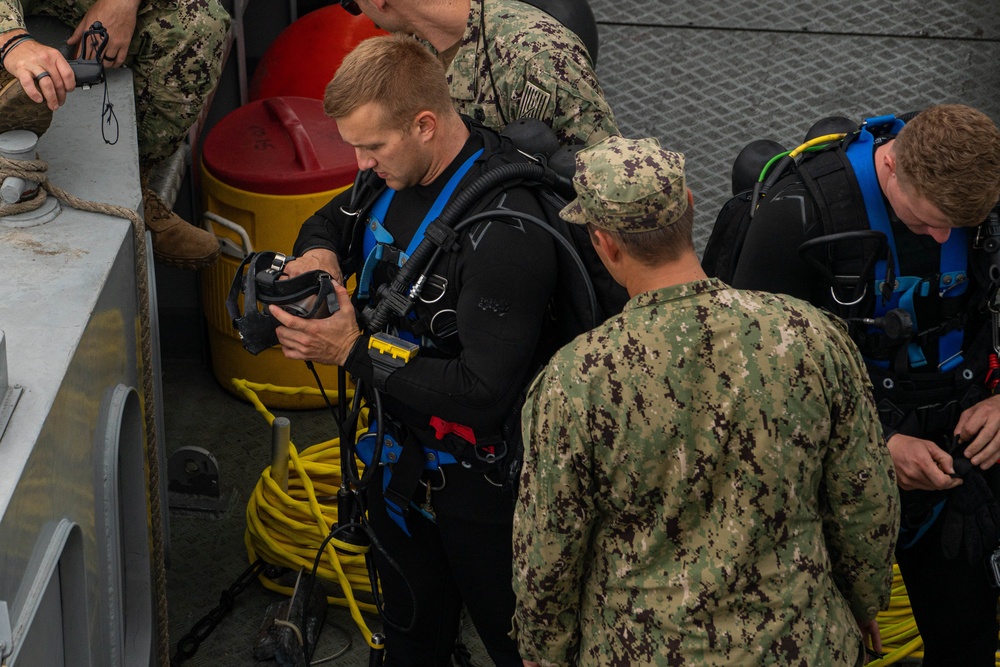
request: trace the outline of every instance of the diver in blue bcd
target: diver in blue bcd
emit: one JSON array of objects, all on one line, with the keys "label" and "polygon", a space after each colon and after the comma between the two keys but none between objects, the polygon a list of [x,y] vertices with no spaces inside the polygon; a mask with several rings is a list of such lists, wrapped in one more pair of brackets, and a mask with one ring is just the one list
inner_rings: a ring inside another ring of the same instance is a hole
[{"label": "diver in blue bcd", "polygon": [[949,104],[927,108],[905,122],[890,116],[874,118],[835,141],[773,184],[754,211],[732,280],[733,286],[797,295],[844,317],[866,361],[902,498],[902,523],[896,555],[924,646],[923,665],[994,665],[998,634],[997,614],[1000,513],[996,498],[1000,452],[1000,361],[1000,295],[1000,222],[997,203],[1000,196],[1000,131],[989,117],[965,105]]}]

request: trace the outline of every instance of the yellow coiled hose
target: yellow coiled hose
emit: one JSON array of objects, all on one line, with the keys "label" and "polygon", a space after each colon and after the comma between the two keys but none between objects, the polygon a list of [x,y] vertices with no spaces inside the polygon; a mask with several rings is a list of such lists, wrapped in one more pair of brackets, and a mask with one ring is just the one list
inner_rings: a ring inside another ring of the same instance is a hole
[{"label": "yellow coiled hose", "polygon": [[[288,492],[272,479],[270,466],[264,469],[247,505],[245,541],[250,563],[260,558],[272,565],[311,572],[319,548],[338,520],[336,497],[341,484],[339,437],[310,446],[300,453],[292,443],[289,447]],[[370,646],[372,633],[360,612],[378,613],[374,605],[356,600],[354,591],[372,592],[364,555],[369,549],[332,539],[327,544],[316,573],[320,578],[339,584],[343,597],[328,596],[328,603],[348,608],[354,621]],[[233,379],[233,384],[272,425],[274,417],[259,400],[257,393],[263,391],[289,394],[308,393],[319,395],[319,390],[307,387],[290,388]],[[291,596],[294,590],[261,575],[259,579],[266,588]],[[359,436],[368,429],[363,418],[358,431]],[[326,392],[332,402],[337,400],[336,392]]]},{"label": "yellow coiled hose", "polygon": [[[898,565],[893,563],[893,582],[889,609],[880,613],[877,617],[881,635],[884,657],[880,658],[868,663],[868,667],[881,667],[895,663],[905,658],[923,658],[923,641],[919,634],[911,609],[907,592]],[[1000,666],[1000,656],[995,663]]]},{"label": "yellow coiled hose", "polygon": [[908,657],[922,657],[922,641],[917,630],[910,606],[908,596],[898,566],[893,563],[893,581],[889,609],[878,614],[877,618],[880,631],[884,656],[869,663],[868,667],[879,667],[892,664]]}]

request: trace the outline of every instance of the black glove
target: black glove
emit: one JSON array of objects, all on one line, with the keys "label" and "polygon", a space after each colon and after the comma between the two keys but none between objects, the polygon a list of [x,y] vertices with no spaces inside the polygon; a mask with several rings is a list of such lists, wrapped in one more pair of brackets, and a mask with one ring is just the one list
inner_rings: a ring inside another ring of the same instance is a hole
[{"label": "black glove", "polygon": [[941,536],[942,550],[945,558],[955,559],[963,549],[970,565],[976,565],[995,550],[1000,534],[1000,506],[986,482],[982,470],[963,457],[954,458],[955,476],[963,478],[963,484],[951,490],[943,511]]}]

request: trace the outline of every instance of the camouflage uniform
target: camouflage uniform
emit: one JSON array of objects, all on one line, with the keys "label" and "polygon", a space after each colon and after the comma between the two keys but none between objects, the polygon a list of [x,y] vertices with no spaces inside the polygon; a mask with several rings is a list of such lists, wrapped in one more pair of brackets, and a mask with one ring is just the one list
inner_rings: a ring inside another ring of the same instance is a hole
[{"label": "camouflage uniform", "polygon": [[[499,131],[508,123],[520,118],[538,118],[551,124],[561,143],[592,144],[609,135],[620,134],[612,112],[605,99],[585,47],[576,35],[543,12],[520,0],[472,0],[469,20],[456,54],[447,67],[448,81],[457,110]],[[492,47],[486,52],[481,34],[485,23],[486,43]]]},{"label": "camouflage uniform", "polygon": [[[230,17],[217,0],[148,0],[141,3],[126,65],[133,69],[139,154],[142,164],[151,165],[173,154],[182,142],[216,84],[221,70],[223,50]],[[43,14],[53,16],[74,27],[80,22],[97,0],[22,0],[0,0],[0,33],[24,27],[23,14]]]},{"label": "camouflage uniform", "polygon": [[[838,320],[794,298],[734,290],[717,280],[703,279],[635,294],[622,313],[560,350],[532,385],[522,414],[526,449],[514,530],[515,629],[523,658],[547,665],[852,665],[864,662],[857,622],[871,620],[889,601],[892,551],[898,526],[898,494],[861,358]],[[671,152],[658,164],[622,153],[614,167],[596,175],[586,158],[601,145],[581,152],[577,159],[577,202],[563,213],[572,222],[593,211],[614,223],[604,229],[627,233],[673,224],[688,207],[682,173],[683,157]],[[628,179],[651,181],[664,196],[635,197]]]}]

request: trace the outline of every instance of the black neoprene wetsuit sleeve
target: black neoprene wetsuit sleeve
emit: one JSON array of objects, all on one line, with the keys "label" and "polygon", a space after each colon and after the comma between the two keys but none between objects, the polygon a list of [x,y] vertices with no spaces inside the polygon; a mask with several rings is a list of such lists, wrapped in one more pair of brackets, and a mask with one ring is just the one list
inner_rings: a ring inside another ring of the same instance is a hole
[{"label": "black neoprene wetsuit sleeve", "polygon": [[[472,427],[478,432],[495,432],[532,374],[549,302],[555,285],[556,261],[554,243],[547,233],[528,223],[507,224],[491,220],[468,227],[460,238],[460,249],[452,260],[451,270],[459,289],[455,315],[461,350],[457,357],[437,356],[433,349],[423,350],[411,361],[388,378],[384,394],[388,413],[415,412]],[[354,347],[344,367],[353,375],[371,382],[372,368],[367,352],[367,343],[364,339]],[[504,207],[540,215],[533,198],[523,191],[508,191]]]},{"label": "black neoprene wetsuit sleeve", "polygon": [[342,212],[341,208],[347,206],[350,201],[351,189],[349,188],[336,196],[303,223],[293,247],[293,254],[298,257],[310,249],[321,248],[333,250],[341,261],[341,268],[346,276],[353,272],[354,268],[348,265],[351,258],[346,258],[355,219]]},{"label": "black neoprene wetsuit sleeve", "polygon": [[814,302],[820,286],[816,270],[808,265],[799,254],[799,246],[806,240],[819,235],[819,220],[814,206],[800,181],[794,177],[789,177],[777,183],[767,198],[758,208],[750,224],[733,278],[733,288],[750,289],[785,294]]}]

